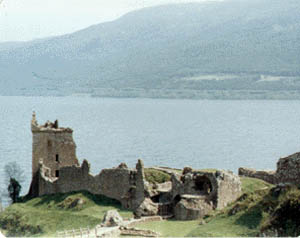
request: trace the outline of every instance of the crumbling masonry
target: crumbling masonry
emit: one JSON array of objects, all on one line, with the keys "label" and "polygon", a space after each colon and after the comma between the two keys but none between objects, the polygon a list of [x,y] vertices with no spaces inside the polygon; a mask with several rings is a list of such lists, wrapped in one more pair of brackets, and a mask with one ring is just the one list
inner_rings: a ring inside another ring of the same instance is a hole
[{"label": "crumbling masonry", "polygon": [[254,169],[244,168],[239,168],[239,175],[242,176],[251,177],[261,179],[272,184],[288,183],[298,185],[300,184],[300,152],[298,152],[283,158],[280,158],[277,163],[277,167],[276,171],[258,171]]},{"label": "crumbling masonry", "polygon": [[208,172],[194,171],[187,167],[182,174],[171,173],[172,177],[171,182],[167,182],[162,184],[150,184],[145,180],[143,160],[138,160],[136,168],[132,169],[128,168],[126,164],[122,163],[118,167],[110,169],[103,169],[99,174],[94,176],[89,173],[90,167],[89,163],[85,159],[80,166],[76,154],[76,146],[72,136],[73,130],[69,128],[63,128],[58,126],[58,120],[53,123],[47,122],[43,125],[38,125],[35,114],[32,115],[31,128],[33,136],[32,153],[32,181],[29,193],[30,196],[35,197],[48,194],[63,193],[74,191],[86,190],[93,194],[100,194],[118,200],[124,208],[133,210],[136,216],[159,215],[172,215],[181,220],[187,220],[200,218],[209,213],[211,210],[224,208],[228,203],[232,202],[238,198],[241,192],[241,185],[239,177],[230,172],[220,171]]}]

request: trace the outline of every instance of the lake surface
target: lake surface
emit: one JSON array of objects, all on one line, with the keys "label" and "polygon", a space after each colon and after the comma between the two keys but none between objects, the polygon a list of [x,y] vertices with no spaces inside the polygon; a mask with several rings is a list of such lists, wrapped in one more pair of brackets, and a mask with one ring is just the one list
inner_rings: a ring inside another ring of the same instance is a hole
[{"label": "lake surface", "polygon": [[142,158],[146,167],[158,165],[180,168],[187,166],[198,168],[211,168],[228,169],[237,173],[237,169],[242,166],[260,169],[275,169],[277,160],[282,157],[300,150],[300,101],[206,101],[184,100],[142,99],[126,99],[75,97],[0,97],[0,177],[3,182],[3,168],[6,163],[12,161],[18,162],[26,172],[26,180],[23,187],[23,194],[27,193],[31,177],[31,153],[32,137],[30,127],[32,111],[36,111],[38,122],[42,124],[48,120],[59,119],[60,126],[71,127],[74,131],[73,135],[77,146],[77,155],[81,163],[85,157],[91,164],[91,172],[96,175],[101,169],[116,166],[122,162],[127,163],[130,167],[134,167],[138,158]]}]

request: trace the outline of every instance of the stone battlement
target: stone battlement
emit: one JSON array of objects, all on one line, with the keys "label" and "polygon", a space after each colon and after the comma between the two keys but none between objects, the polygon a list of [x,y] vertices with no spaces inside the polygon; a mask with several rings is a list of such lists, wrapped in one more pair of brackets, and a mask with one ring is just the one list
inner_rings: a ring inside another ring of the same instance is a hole
[{"label": "stone battlement", "polygon": [[50,132],[59,133],[64,132],[71,133],[74,131],[70,128],[67,128],[59,127],[58,120],[56,120],[53,122],[48,121],[44,124],[43,125],[39,125],[36,119],[36,114],[37,113],[33,112],[31,123],[31,130],[33,133],[38,132],[44,132],[48,133]]}]

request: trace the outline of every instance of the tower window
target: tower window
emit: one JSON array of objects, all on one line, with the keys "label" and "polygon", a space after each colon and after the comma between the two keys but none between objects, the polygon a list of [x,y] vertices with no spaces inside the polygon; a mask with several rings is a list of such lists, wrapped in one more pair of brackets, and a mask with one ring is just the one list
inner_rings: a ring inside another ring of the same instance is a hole
[{"label": "tower window", "polygon": [[56,154],[56,159],[55,157],[56,162],[59,162],[59,156],[60,155]]},{"label": "tower window", "polygon": [[58,177],[59,177],[59,170],[56,170],[55,172],[55,176]]}]

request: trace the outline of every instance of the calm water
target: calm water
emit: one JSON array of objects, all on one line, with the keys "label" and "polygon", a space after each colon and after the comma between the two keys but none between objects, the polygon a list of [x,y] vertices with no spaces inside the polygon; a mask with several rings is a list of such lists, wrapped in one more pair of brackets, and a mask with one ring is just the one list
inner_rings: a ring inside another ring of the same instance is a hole
[{"label": "calm water", "polygon": [[274,169],[278,158],[300,150],[300,101],[206,101],[184,100],[136,99],[116,99],[65,97],[58,98],[44,97],[0,97],[0,176],[3,182],[3,166],[10,161],[17,161],[28,174],[24,186],[23,193],[27,193],[31,177],[31,138],[30,123],[32,111],[36,110],[38,122],[43,123],[48,119],[52,121],[58,118],[61,126],[68,126],[74,129],[74,139],[77,145],[77,155],[80,161],[84,158],[88,159],[91,164],[91,173],[96,174],[103,168],[110,168],[124,161],[130,166],[134,166],[138,158],[143,158],[146,166],[160,165],[181,168],[185,166],[191,166],[197,168],[213,168],[228,169],[237,172],[238,167],[243,166],[252,167],[260,169]]}]

